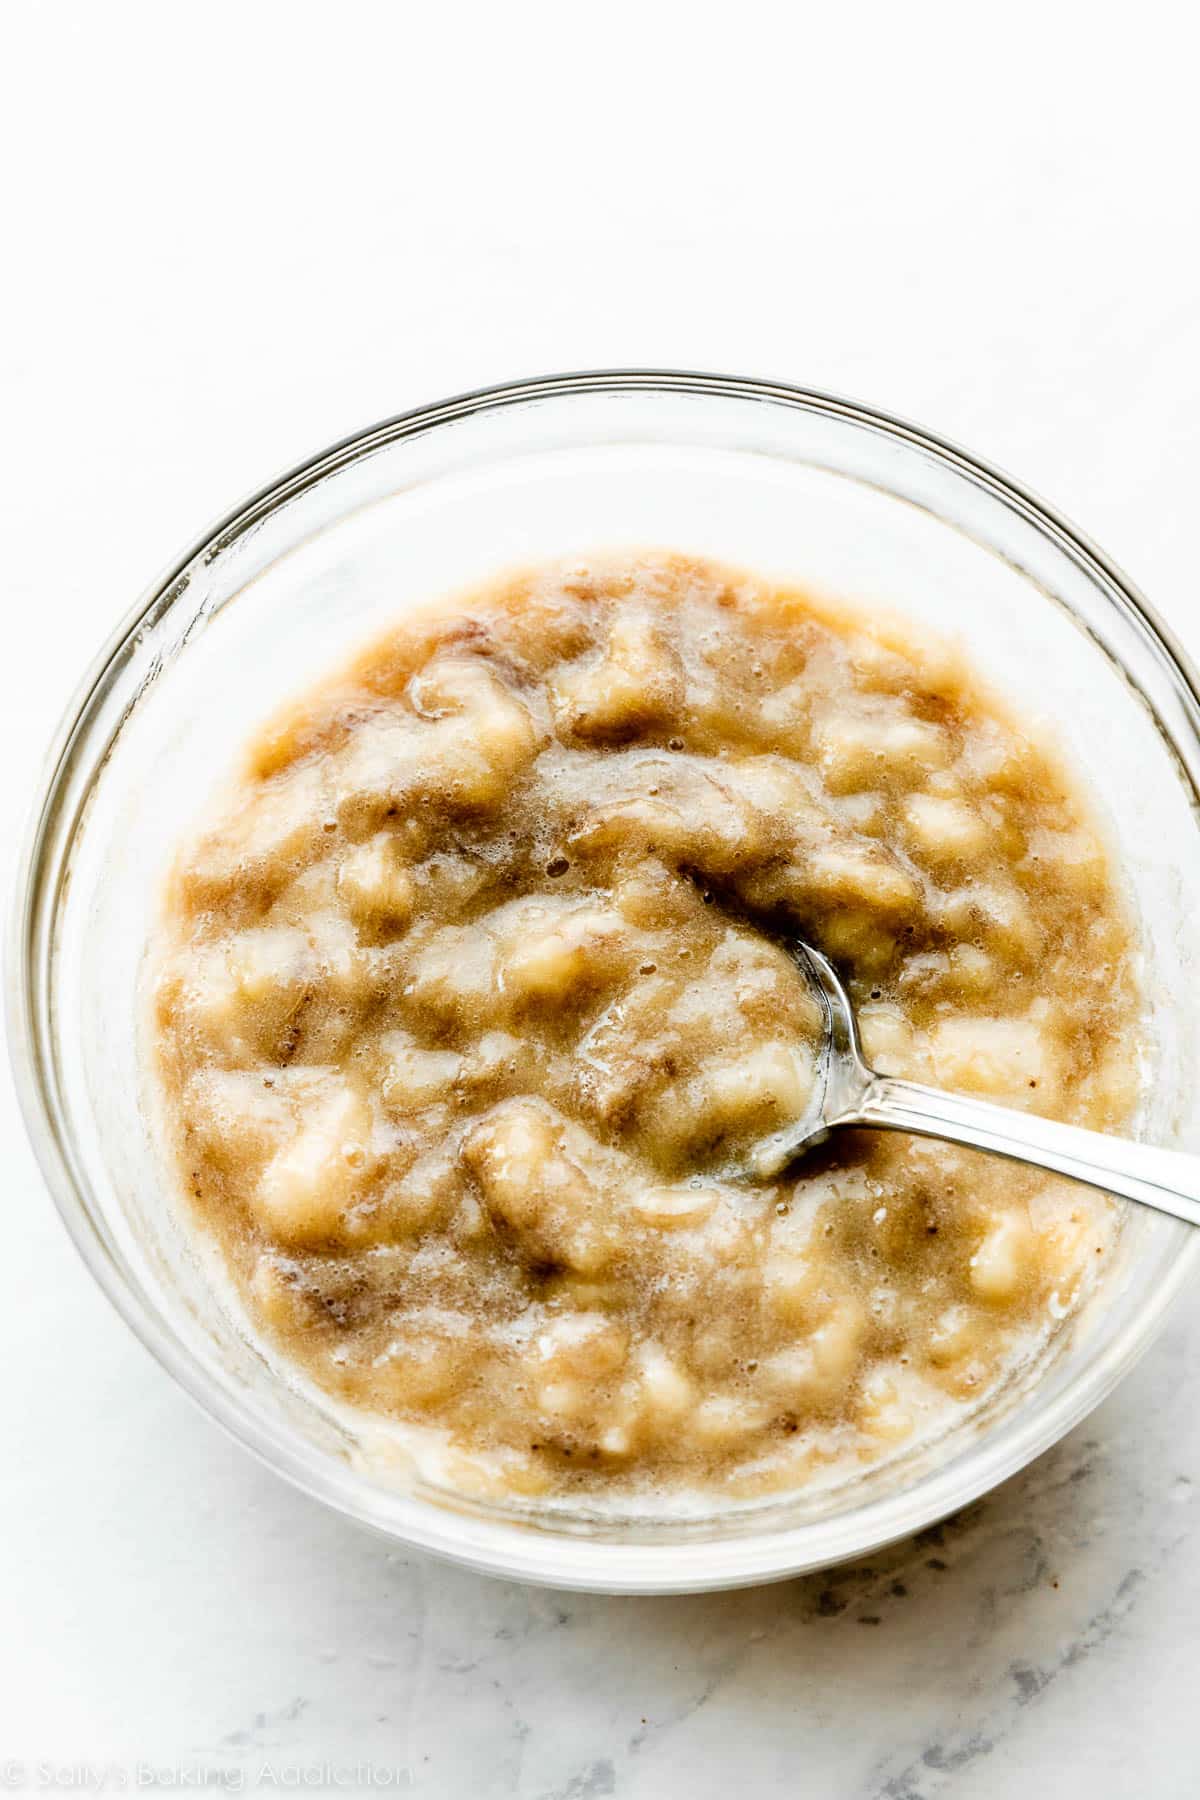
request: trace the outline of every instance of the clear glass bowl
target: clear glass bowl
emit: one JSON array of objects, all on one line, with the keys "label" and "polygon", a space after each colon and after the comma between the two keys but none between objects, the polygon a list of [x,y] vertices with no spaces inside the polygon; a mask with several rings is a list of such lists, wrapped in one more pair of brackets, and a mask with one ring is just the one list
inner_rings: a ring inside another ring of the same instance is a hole
[{"label": "clear glass bowl", "polygon": [[616,545],[673,547],[727,560],[906,614],[954,634],[1025,711],[1053,719],[1069,752],[1102,795],[1144,930],[1147,992],[1159,1066],[1137,1129],[1157,1141],[1193,1145],[1200,1137],[1193,985],[1200,886],[1200,710],[1193,671],[1137,592],[1091,544],[1017,485],[959,449],[863,407],[774,384],[683,373],[625,372],[566,376],[484,391],[398,417],[316,456],[240,506],[188,551],[139,605],[96,660],[56,740],[26,848],[11,926],[9,1032],[25,1117],[46,1178],[82,1255],[118,1310],[188,1393],[263,1460],[309,1493],[390,1537],[483,1570],[560,1586],[633,1593],[701,1590],[776,1578],[858,1555],[937,1520],[1017,1470],[1084,1417],[1148,1345],[1196,1261],[1200,1238],[1176,1222],[1131,1210],[1113,1267],[1089,1308],[1060,1334],[1051,1354],[947,1438],[833,1490],[680,1520],[586,1518],[544,1505],[533,1511],[467,1502],[390,1476],[379,1466],[369,1428],[283,1378],[240,1327],[162,1178],[140,1109],[135,990],[160,874],[178,837],[253,724],[273,705],[408,607],[522,561]]}]

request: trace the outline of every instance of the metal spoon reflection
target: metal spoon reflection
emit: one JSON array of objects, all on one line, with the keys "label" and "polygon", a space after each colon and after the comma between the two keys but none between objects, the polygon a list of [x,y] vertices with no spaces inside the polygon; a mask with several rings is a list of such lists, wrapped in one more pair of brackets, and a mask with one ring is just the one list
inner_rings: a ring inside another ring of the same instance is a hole
[{"label": "metal spoon reflection", "polygon": [[819,951],[796,939],[786,946],[812,986],[824,1013],[824,1030],[809,1107],[800,1119],[759,1142],[740,1165],[741,1176],[764,1181],[774,1178],[807,1149],[843,1126],[896,1130],[937,1138],[1030,1164],[1200,1225],[1200,1156],[1139,1143],[872,1071],[864,1059],[853,1005],[835,969]]}]

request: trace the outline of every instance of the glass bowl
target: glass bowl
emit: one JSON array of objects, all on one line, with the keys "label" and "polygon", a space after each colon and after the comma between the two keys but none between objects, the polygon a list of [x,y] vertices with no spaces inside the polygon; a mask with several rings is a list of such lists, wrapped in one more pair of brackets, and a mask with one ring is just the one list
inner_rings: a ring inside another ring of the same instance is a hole
[{"label": "glass bowl", "polygon": [[1131,1208],[1110,1273],[1040,1363],[942,1439],[836,1488],[682,1518],[581,1516],[544,1503],[531,1510],[457,1499],[387,1468],[369,1425],[284,1377],[241,1325],[204,1250],[184,1228],[143,1119],[134,996],[160,875],[180,834],[259,717],[407,608],[524,561],[621,545],[703,553],[949,630],[1025,712],[1048,718],[1102,800],[1144,932],[1145,977],[1157,1065],[1136,1129],[1163,1144],[1200,1142],[1193,977],[1200,887],[1200,710],[1193,671],[1134,587],[1073,528],[1007,478],[942,440],[861,406],[776,384],[698,374],[630,371],[562,376],[483,391],[402,415],[320,453],[249,499],[191,547],[134,610],[94,663],[55,742],[25,850],[11,926],[8,1003],[12,1052],[25,1117],[47,1181],[85,1262],[134,1331],[201,1406],[272,1467],[310,1494],[392,1538],[484,1571],[566,1587],[622,1592],[696,1591],[778,1578],[865,1553],[933,1522],[1013,1473],[1078,1422],[1147,1347],[1196,1262],[1200,1238],[1179,1223]]}]

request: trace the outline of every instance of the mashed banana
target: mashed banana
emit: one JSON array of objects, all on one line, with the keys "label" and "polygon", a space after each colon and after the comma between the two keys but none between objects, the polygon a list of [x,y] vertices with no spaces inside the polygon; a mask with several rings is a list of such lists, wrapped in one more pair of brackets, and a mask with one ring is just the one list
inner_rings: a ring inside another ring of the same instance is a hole
[{"label": "mashed banana", "polygon": [[812,1083],[819,1014],[778,937],[793,928],[836,961],[858,1006],[867,1056],[879,1067],[1102,1128],[1121,1125],[1136,1099],[1131,931],[1089,809],[1064,770],[945,647],[708,563],[657,555],[540,568],[396,630],[264,730],[208,826],[179,855],[152,964],[155,1065],[174,1156],[197,1218],[215,1236],[256,1326],[330,1394],[437,1439],[445,1478],[475,1490],[521,1493],[703,1487],[737,1497],[801,1484],[837,1459],[870,1461],[914,1443],[992,1392],[1068,1310],[1111,1240],[1110,1203],[1009,1164],[898,1134],[845,1134],[771,1185],[740,1185],[728,1172],[748,1144],[803,1113]]}]

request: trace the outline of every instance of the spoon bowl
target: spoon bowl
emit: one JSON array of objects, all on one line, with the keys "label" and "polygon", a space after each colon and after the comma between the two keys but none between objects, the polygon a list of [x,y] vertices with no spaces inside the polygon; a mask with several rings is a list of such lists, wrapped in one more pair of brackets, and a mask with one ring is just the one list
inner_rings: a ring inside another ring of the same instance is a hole
[{"label": "spoon bowl", "polygon": [[841,1127],[889,1129],[938,1138],[1033,1165],[1200,1226],[1200,1156],[1140,1143],[873,1071],[864,1058],[853,1003],[834,967],[819,950],[795,938],[786,947],[810,983],[822,1011],[823,1027],[810,1102],[802,1117],[757,1143],[739,1173],[762,1182],[776,1178],[800,1155]]},{"label": "spoon bowl", "polygon": [[766,1181],[774,1178],[807,1149],[823,1142],[838,1125],[857,1123],[871,1085],[878,1079],[864,1059],[855,1012],[847,991],[829,960],[813,947],[798,939],[787,942],[786,949],[810,984],[822,1012],[822,1040],[818,1050],[810,1101],[802,1117],[760,1141],[751,1152],[748,1169],[755,1179]]}]

